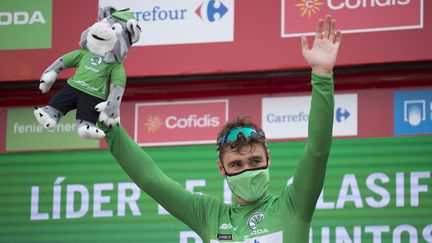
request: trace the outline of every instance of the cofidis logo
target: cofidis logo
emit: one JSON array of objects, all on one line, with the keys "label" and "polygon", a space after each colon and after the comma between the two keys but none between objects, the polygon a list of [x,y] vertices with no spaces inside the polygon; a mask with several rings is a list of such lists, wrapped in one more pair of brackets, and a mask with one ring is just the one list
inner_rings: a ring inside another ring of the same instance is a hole
[{"label": "cofidis logo", "polygon": [[142,37],[136,45],[146,45],[188,44],[197,43],[220,42],[229,42],[234,40],[234,0],[185,0],[181,1],[165,0],[149,0],[145,1],[127,0],[118,1],[114,0],[99,0],[99,7],[109,6],[113,6],[119,9],[128,8],[133,12],[142,30]]},{"label": "cofidis logo", "polygon": [[31,1],[23,0],[2,0],[0,3],[0,50],[30,49],[43,48],[51,48],[52,22],[52,0],[46,0]]},{"label": "cofidis logo", "polygon": [[[293,1],[287,0],[281,0],[282,9],[281,28],[281,37],[296,37],[302,34],[313,35],[316,21],[320,18],[322,18],[327,14],[331,14],[334,18],[338,20],[338,28],[345,33],[370,32],[397,30],[416,29],[423,28],[423,12],[424,0],[297,0]],[[367,21],[358,21],[360,20],[369,20]]]},{"label": "cofidis logo", "polygon": [[218,133],[225,124],[228,119],[228,100],[205,100],[203,101],[171,102],[157,103],[144,103],[136,104],[135,111],[135,140],[139,145],[144,146],[179,145],[186,144],[202,144],[215,143]]}]

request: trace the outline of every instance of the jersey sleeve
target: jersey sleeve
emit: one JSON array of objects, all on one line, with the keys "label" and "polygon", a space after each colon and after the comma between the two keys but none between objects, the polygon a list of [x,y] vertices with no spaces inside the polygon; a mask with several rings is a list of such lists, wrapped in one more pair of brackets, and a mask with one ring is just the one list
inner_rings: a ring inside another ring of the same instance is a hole
[{"label": "jersey sleeve", "polygon": [[111,84],[116,84],[121,86],[124,87],[126,86],[126,73],[123,64],[119,64],[114,66],[111,72],[110,78]]},{"label": "jersey sleeve", "polygon": [[63,55],[61,58],[65,66],[65,68],[68,68],[77,67],[79,62],[81,58],[83,53],[82,50],[77,50],[70,52]]},{"label": "jersey sleeve", "polygon": [[310,222],[312,218],[318,198],[321,192],[323,186],[326,168],[332,140],[332,132],[334,112],[334,91],[333,76],[325,77],[312,73],[312,96],[308,127],[308,138],[297,168],[292,186],[286,187],[280,198],[285,201],[284,206],[288,206],[296,216],[304,222]]},{"label": "jersey sleeve", "polygon": [[106,141],[110,148],[112,154],[123,169],[136,184],[139,187],[161,205],[174,216],[182,221],[198,234],[201,235],[204,233],[210,219],[208,208],[214,207],[217,202],[216,198],[210,196],[199,194],[194,194],[187,191],[175,181],[170,178],[165,174],[161,170],[153,161],[146,152],[133,141],[121,125],[117,125],[106,131]]}]

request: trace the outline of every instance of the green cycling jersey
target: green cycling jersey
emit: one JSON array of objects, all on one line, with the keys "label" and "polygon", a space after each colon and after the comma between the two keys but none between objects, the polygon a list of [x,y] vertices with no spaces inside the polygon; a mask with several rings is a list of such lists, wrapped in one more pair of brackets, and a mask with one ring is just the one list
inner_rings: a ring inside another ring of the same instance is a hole
[{"label": "green cycling jersey", "polygon": [[334,100],[333,77],[326,77],[312,74],[312,92],[311,109],[309,115],[308,138],[304,151],[300,159],[294,178],[293,184],[284,188],[280,194],[275,196],[266,195],[253,204],[241,205],[236,202],[231,205],[227,205],[219,198],[207,195],[194,194],[187,191],[176,182],[163,173],[142,148],[135,143],[121,126],[115,126],[107,131],[106,140],[114,157],[137,185],[173,215],[187,225],[199,235],[204,242],[214,243],[221,242],[239,242],[297,243],[308,242],[310,225],[315,207],[323,185],[328,157],[331,145],[334,108]]},{"label": "green cycling jersey", "polygon": [[95,97],[106,100],[109,86],[110,83],[119,85],[125,88],[126,82],[126,73],[123,64],[118,62],[114,63],[105,63],[102,56],[96,55],[85,49],[80,49],[64,54],[61,58],[66,68],[76,67],[77,69],[73,76],[68,79],[67,83],[71,86],[83,92]]}]

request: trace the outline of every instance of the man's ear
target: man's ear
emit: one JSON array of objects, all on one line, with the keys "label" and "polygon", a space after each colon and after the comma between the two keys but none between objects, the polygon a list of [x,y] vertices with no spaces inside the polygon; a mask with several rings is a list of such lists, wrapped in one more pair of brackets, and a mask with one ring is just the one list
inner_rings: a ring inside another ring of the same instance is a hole
[{"label": "man's ear", "polygon": [[224,167],[223,169],[222,161],[220,161],[219,159],[217,160],[218,168],[222,176],[223,176],[227,175],[225,173]]}]

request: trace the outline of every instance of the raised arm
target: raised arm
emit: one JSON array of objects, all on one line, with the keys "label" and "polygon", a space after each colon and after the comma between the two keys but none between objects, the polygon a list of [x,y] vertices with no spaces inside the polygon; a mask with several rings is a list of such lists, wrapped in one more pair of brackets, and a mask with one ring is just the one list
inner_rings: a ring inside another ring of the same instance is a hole
[{"label": "raised arm", "polygon": [[164,174],[143,149],[137,145],[120,125],[115,125],[110,129],[106,130],[106,141],[110,148],[112,154],[131,179],[145,192],[164,207],[168,211],[177,218],[185,223],[200,235],[207,222],[205,210],[206,206],[202,204],[215,203],[215,201],[204,195],[193,194],[187,191],[176,182]]},{"label": "raised arm", "polygon": [[312,218],[316,203],[323,186],[328,157],[331,145],[334,110],[334,93],[332,71],[335,64],[337,53],[341,39],[341,35],[340,31],[335,31],[335,22],[330,16],[326,16],[325,20],[319,20],[317,27],[317,31],[312,49],[308,49],[308,44],[306,38],[302,36],[302,46],[303,54],[306,60],[312,68],[312,94],[311,107],[309,115],[308,134],[308,139],[296,172],[290,195],[297,215],[304,221],[309,222]]}]

